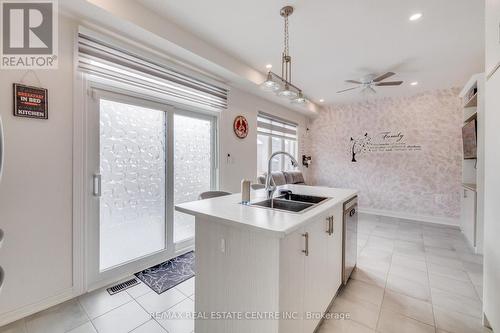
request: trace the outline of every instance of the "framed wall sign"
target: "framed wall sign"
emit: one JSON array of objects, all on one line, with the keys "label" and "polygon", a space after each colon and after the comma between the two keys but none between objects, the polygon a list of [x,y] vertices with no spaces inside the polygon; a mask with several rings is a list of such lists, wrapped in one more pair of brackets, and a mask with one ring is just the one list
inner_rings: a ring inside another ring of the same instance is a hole
[{"label": "framed wall sign", "polygon": [[13,87],[14,93],[14,108],[13,112],[14,116],[41,119],[48,119],[48,90],[43,88],[28,86],[22,84],[14,83]]},{"label": "framed wall sign", "polygon": [[248,123],[247,119],[244,116],[240,115],[234,119],[233,128],[234,132],[237,137],[241,139],[245,138],[248,134]]}]

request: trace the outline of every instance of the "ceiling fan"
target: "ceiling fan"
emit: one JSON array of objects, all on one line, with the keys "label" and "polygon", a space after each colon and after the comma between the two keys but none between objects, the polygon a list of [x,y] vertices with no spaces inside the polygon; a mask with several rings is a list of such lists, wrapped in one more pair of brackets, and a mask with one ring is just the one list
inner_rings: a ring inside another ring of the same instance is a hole
[{"label": "ceiling fan", "polygon": [[352,90],[362,88],[361,92],[366,93],[376,93],[376,90],[372,87],[377,86],[396,86],[401,85],[404,81],[397,81],[381,82],[384,80],[394,75],[394,72],[389,72],[377,76],[372,74],[371,74],[364,77],[359,80],[347,80],[344,82],[351,83],[359,85],[358,86],[338,91],[336,93],[341,93]]}]

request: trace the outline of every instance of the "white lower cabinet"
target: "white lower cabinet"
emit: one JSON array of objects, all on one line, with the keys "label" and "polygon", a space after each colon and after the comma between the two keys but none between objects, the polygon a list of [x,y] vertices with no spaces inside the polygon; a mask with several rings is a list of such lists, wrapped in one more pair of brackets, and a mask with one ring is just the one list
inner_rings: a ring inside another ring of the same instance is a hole
[{"label": "white lower cabinet", "polygon": [[461,229],[467,240],[470,246],[474,248],[476,247],[476,192],[467,188],[463,188],[462,202],[461,209]]},{"label": "white lower cabinet", "polygon": [[[257,332],[276,333],[313,333],[341,284],[342,250],[342,202],[333,207],[326,209],[314,219],[284,237],[227,225],[204,217],[196,217],[196,235],[196,246],[197,253],[196,268],[197,273],[195,288],[196,297],[195,313],[233,312],[242,313],[279,313],[282,317],[278,318],[253,320],[222,318],[215,320],[200,318],[195,319],[195,332],[200,333],[253,333]],[[309,312],[313,318],[304,318]]]},{"label": "white lower cabinet", "polygon": [[295,313],[304,320],[295,320],[285,319],[280,322],[279,333],[313,333],[341,284],[342,246],[342,212],[340,206],[323,215],[313,222],[283,239],[280,245],[280,307],[286,314]]}]

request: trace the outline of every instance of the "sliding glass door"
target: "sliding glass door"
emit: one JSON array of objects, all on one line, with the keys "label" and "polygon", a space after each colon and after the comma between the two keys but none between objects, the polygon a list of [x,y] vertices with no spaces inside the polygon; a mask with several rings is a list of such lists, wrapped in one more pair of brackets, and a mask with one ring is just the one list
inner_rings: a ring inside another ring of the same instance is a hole
[{"label": "sliding glass door", "polygon": [[196,200],[201,192],[216,188],[215,143],[216,118],[194,112],[187,112],[159,103],[102,91],[98,91],[89,101],[88,122],[88,171],[92,184],[89,189],[88,230],[87,234],[89,285],[97,287],[107,282],[139,271],[192,248],[194,244],[194,218],[174,211],[174,204]]}]

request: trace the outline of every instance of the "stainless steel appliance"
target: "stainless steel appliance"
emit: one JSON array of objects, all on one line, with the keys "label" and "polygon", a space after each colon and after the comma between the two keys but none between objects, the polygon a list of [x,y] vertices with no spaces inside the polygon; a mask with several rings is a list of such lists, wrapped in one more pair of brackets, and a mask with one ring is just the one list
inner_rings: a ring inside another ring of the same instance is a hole
[{"label": "stainless steel appliance", "polygon": [[356,265],[357,257],[357,243],[358,205],[358,199],[357,196],[344,203],[343,228],[343,263],[342,278],[343,284],[346,284],[352,272]]}]

